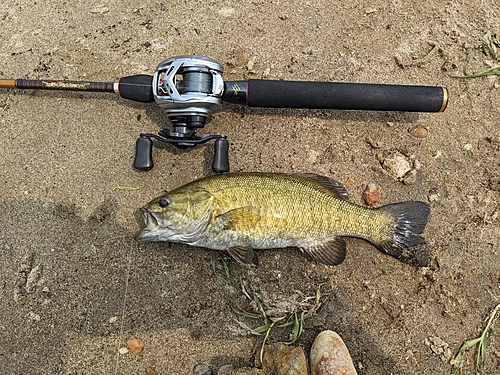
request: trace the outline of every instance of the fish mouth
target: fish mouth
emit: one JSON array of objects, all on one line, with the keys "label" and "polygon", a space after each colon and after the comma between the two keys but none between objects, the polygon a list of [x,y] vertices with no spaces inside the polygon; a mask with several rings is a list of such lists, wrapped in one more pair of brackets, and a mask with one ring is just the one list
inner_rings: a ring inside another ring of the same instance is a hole
[{"label": "fish mouth", "polygon": [[137,233],[134,240],[142,242],[155,240],[153,239],[157,237],[156,233],[160,227],[159,223],[160,221],[160,217],[158,213],[149,210],[145,208],[141,208],[141,213],[146,227]]}]

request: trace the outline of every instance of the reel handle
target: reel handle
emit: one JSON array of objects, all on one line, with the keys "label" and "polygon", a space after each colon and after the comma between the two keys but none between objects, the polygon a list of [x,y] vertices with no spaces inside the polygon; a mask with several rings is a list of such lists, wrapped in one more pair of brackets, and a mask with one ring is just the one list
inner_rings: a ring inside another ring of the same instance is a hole
[{"label": "reel handle", "polygon": [[136,142],[136,149],[134,163],[133,165],[135,169],[144,171],[148,171],[152,169],[154,165],[152,155],[152,149],[153,143],[151,139],[145,136],[140,135]]},{"label": "reel handle", "polygon": [[212,170],[217,173],[229,172],[229,160],[228,156],[229,144],[228,140],[224,137],[225,138],[219,138],[215,141],[214,148],[214,157],[212,166]]}]

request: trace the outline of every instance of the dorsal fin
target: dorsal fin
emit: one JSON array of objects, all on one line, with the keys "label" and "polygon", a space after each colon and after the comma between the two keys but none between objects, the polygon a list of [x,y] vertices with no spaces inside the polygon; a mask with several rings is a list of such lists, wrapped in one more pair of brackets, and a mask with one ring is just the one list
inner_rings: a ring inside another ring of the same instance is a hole
[{"label": "dorsal fin", "polygon": [[344,200],[348,200],[348,194],[344,186],[339,182],[324,176],[319,175],[312,173],[302,173],[298,174],[295,174],[309,180],[326,189],[332,193],[336,197]]}]

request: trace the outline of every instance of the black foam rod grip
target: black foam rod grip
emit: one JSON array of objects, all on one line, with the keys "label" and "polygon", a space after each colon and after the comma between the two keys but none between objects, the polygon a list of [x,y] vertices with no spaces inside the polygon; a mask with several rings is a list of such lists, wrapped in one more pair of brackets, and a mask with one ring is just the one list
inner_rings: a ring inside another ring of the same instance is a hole
[{"label": "black foam rod grip", "polygon": [[120,96],[126,99],[132,100],[140,102],[154,102],[153,89],[152,84],[153,76],[147,75],[141,74],[143,75],[138,75],[123,77],[119,79],[118,86],[118,91]]},{"label": "black foam rod grip", "polygon": [[448,92],[445,87],[437,86],[420,86],[350,83],[328,82],[285,81],[266,80],[249,80],[247,88],[247,105],[253,107],[296,108],[320,109],[395,111],[432,112],[440,112],[445,110],[448,100]]},{"label": "black foam rod grip", "polygon": [[220,138],[215,141],[214,150],[214,156],[212,168],[213,171],[218,173],[227,172],[229,171],[229,161],[228,156],[229,142],[225,138]]},{"label": "black foam rod grip", "polygon": [[152,148],[153,144],[151,139],[147,137],[142,136],[136,140],[136,151],[134,163],[133,165],[135,169],[147,171],[152,169],[154,165],[152,155]]}]

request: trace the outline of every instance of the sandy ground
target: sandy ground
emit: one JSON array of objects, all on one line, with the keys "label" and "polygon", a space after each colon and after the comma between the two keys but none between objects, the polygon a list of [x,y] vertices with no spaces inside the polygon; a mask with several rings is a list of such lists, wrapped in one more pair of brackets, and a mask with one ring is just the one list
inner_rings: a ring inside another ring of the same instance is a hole
[{"label": "sandy ground", "polygon": [[[298,343],[308,351],[316,334],[325,329],[336,330],[347,343],[359,374],[449,374],[449,361],[463,341],[477,336],[487,315],[500,301],[500,196],[499,77],[455,80],[450,75],[460,73],[468,50],[471,54],[470,69],[478,72],[493,65],[480,40],[486,32],[499,32],[500,9],[495,1],[377,0],[356,2],[308,1],[71,1],[2,1],[0,8],[0,77],[114,81],[120,77],[140,73],[152,74],[160,61],[176,55],[197,54],[211,57],[225,66],[224,80],[256,78],[448,86],[451,100],[445,113],[405,113],[255,109],[228,105],[205,128],[205,132],[229,136],[231,171],[314,172],[342,181],[355,180],[346,187],[353,201],[362,204],[361,192],[370,181],[381,188],[380,205],[407,200],[432,200],[430,221],[424,233],[431,249],[431,267],[416,269],[380,253],[362,240],[349,240],[345,263],[333,268],[316,264],[296,249],[259,251],[260,267],[248,270],[226,257],[233,276],[247,279],[272,302],[292,296],[298,290],[309,296],[320,287],[323,307],[308,321]],[[197,363],[209,363],[215,370],[221,365],[250,366],[262,338],[247,335],[237,323],[212,273],[211,260],[221,255],[215,251],[168,244],[135,244],[132,236],[141,227],[137,209],[159,193],[210,173],[212,145],[205,145],[182,153],[169,147],[154,148],[155,168],[143,174],[132,169],[135,142],[140,132],[155,132],[168,124],[162,110],[153,104],[132,103],[111,94],[11,91],[0,91],[0,276],[0,373],[8,374],[190,374]],[[382,170],[380,159],[396,150],[419,161],[416,178],[407,186]],[[495,334],[489,346],[488,371],[500,369],[500,342]],[[117,354],[128,338],[141,338],[146,345],[141,355]],[[427,138],[414,138],[408,133],[417,126],[428,129]],[[137,191],[115,190],[122,185],[137,187]],[[286,339],[286,333],[275,332],[273,340]],[[464,366],[464,374],[473,374],[472,364]]]}]

